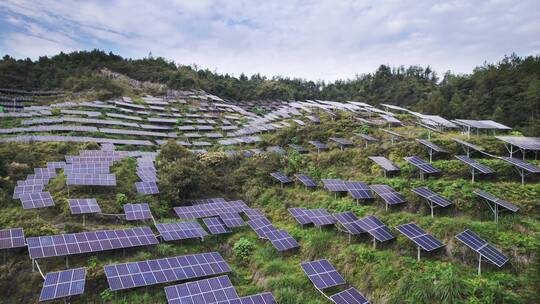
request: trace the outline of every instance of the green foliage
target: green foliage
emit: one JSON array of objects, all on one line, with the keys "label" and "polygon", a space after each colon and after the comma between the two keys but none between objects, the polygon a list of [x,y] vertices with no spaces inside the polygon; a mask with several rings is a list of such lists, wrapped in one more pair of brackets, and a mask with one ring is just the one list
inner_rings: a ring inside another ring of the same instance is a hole
[{"label": "green foliage", "polygon": [[254,246],[251,242],[251,241],[245,238],[241,238],[236,242],[234,243],[233,247],[233,251],[235,255],[238,259],[242,261],[246,261],[250,256],[253,250],[254,250]]}]

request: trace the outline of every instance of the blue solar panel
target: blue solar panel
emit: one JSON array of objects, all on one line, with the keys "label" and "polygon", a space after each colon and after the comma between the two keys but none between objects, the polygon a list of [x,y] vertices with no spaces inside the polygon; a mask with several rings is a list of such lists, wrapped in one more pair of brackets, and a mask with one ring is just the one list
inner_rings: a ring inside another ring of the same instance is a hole
[{"label": "blue solar panel", "polygon": [[26,245],[24,238],[24,232],[23,228],[13,228],[11,229],[6,229],[0,230],[0,249],[8,249],[12,248],[25,247]]},{"label": "blue solar panel", "polygon": [[106,265],[104,269],[109,285],[110,289],[114,291],[131,288],[189,279],[224,273],[231,271],[230,267],[220,254],[216,252],[210,252],[159,259],[125,263],[121,264]]},{"label": "blue solar panel", "polygon": [[416,167],[423,172],[427,174],[433,174],[442,172],[440,170],[435,168],[430,164],[419,157],[417,156],[412,156],[410,157],[405,157],[404,159],[411,164]]},{"label": "blue solar panel", "polygon": [[127,221],[140,220],[149,219],[153,218],[150,209],[149,205],[146,203],[142,203],[138,204],[126,204],[123,206],[125,211],[126,219]]},{"label": "blue solar panel", "polygon": [[288,177],[284,174],[280,172],[274,172],[269,174],[278,181],[283,184],[292,183],[293,181]]},{"label": "blue solar panel", "polygon": [[387,241],[396,238],[391,233],[389,228],[380,220],[374,216],[368,216],[357,221],[356,223],[365,231],[371,235],[377,240],[381,242]]},{"label": "blue solar panel", "polygon": [[289,208],[288,210],[290,214],[294,217],[297,222],[302,225],[305,225],[313,223],[312,220],[308,215],[306,211],[308,210],[304,208]]},{"label": "blue solar panel", "polygon": [[97,203],[96,199],[68,199],[68,203],[72,214],[98,213],[102,211]]},{"label": "blue solar panel", "polygon": [[219,214],[219,216],[225,225],[229,228],[233,228],[238,227],[245,226],[245,223],[239,214],[240,213],[230,212],[224,212]]},{"label": "blue solar panel", "polygon": [[387,204],[391,205],[403,203],[406,203],[406,201],[399,193],[389,186],[387,185],[370,185],[371,189],[384,200]]},{"label": "blue solar panel", "polygon": [[277,303],[272,294],[268,292],[265,293],[257,294],[239,298],[235,299],[217,302],[216,304],[277,304]]},{"label": "blue solar panel", "polygon": [[316,181],[314,180],[310,177],[306,175],[300,174],[295,174],[294,176],[303,184],[307,187],[314,188],[318,186]]},{"label": "blue solar panel", "polygon": [[288,232],[284,230],[277,229],[275,230],[266,231],[265,236],[279,252],[284,251],[292,249],[299,247],[298,243]]},{"label": "blue solar panel", "polygon": [[231,233],[232,231],[231,229],[227,227],[219,217],[212,217],[210,218],[203,218],[203,221],[207,227],[211,234],[220,234]]},{"label": "blue solar panel", "polygon": [[204,238],[208,233],[203,229],[199,223],[195,222],[177,222],[173,223],[156,224],[156,228],[165,241],[169,241],[186,239],[197,238]]},{"label": "blue solar panel", "polygon": [[165,291],[168,303],[171,304],[212,304],[224,301],[233,300],[239,298],[237,293],[227,275],[213,278],[186,283],[165,287]]},{"label": "blue solar panel", "polygon": [[358,225],[357,221],[359,220],[357,216],[352,212],[351,211],[347,211],[342,213],[334,214],[334,218],[346,229],[349,234],[356,235],[361,234],[366,232]]},{"label": "blue solar panel", "polygon": [[474,192],[476,195],[486,200],[513,212],[517,212],[520,208],[509,202],[502,199],[498,198],[491,194],[485,191],[476,189]]},{"label": "blue solar panel", "polygon": [[300,264],[304,272],[315,286],[316,288],[321,289],[337,286],[345,284],[345,281],[342,276],[338,273],[334,267],[327,259],[323,259],[310,262],[304,262]]},{"label": "blue solar panel", "polygon": [[356,288],[351,287],[351,288],[345,290],[335,294],[331,296],[332,301],[337,304],[368,304],[369,302],[366,297],[359,292]]},{"label": "blue solar panel", "polygon": [[372,199],[374,198],[369,187],[366,183],[360,182],[349,181],[345,181],[345,186],[347,187],[348,191],[353,198],[356,199]]},{"label": "blue solar panel", "polygon": [[348,190],[347,186],[345,185],[345,181],[344,181],[340,179],[321,179],[322,182],[324,186],[328,191],[335,192],[347,192]]},{"label": "blue solar panel", "polygon": [[468,229],[455,236],[456,238],[486,259],[501,268],[509,259],[501,252],[492,245],[482,239],[470,230]]},{"label": "blue solar panel", "polygon": [[417,245],[427,251],[431,251],[443,247],[444,245],[442,242],[435,238],[413,223],[410,223],[394,227]]},{"label": "blue solar panel", "polygon": [[266,239],[266,233],[277,230],[272,224],[266,217],[261,217],[248,221],[247,223],[254,231],[259,237],[259,238],[263,238]]},{"label": "blue solar panel", "polygon": [[412,189],[413,192],[422,197],[442,207],[446,207],[452,205],[453,203],[449,200],[442,196],[430,190],[426,187],[418,187]]},{"label": "blue solar panel", "polygon": [[487,166],[480,163],[479,162],[464,155],[456,155],[455,158],[475,169],[479,172],[483,174],[492,174],[496,172],[491,168]]},{"label": "blue solar panel", "polygon": [[79,268],[75,269],[71,269],[57,272],[46,273],[45,280],[40,296],[39,301],[44,301],[68,297],[70,296],[82,294],[84,291],[85,286],[86,268]]}]

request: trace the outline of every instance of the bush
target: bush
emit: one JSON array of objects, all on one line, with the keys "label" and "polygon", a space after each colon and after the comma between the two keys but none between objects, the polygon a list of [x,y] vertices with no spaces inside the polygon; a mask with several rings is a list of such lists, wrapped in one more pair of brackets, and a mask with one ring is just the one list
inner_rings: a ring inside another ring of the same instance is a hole
[{"label": "bush", "polygon": [[254,248],[254,246],[251,241],[245,238],[240,238],[233,246],[234,255],[240,260],[242,261],[246,261],[248,259],[252,252]]}]

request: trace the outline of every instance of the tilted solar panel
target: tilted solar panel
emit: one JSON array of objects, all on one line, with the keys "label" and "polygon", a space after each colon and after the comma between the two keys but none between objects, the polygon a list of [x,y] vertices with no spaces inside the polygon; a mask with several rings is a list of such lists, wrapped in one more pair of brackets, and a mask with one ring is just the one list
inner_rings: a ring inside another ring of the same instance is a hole
[{"label": "tilted solar panel", "polygon": [[198,222],[177,222],[173,223],[156,224],[156,228],[165,241],[181,240],[185,239],[198,238],[203,238],[208,234],[202,227]]},{"label": "tilted solar panel", "polygon": [[389,186],[388,185],[384,185],[380,184],[382,185],[370,185],[370,188],[378,195],[388,204],[393,205],[395,204],[406,203],[406,200],[399,193]]},{"label": "tilted solar panel", "polygon": [[150,219],[152,218],[152,216],[149,205],[146,203],[141,203],[139,204],[126,204],[123,206],[127,221]]},{"label": "tilted solar panel", "polygon": [[288,177],[284,174],[280,172],[273,172],[269,174],[278,181],[283,184],[292,183],[293,181]]},{"label": "tilted solar panel", "polygon": [[426,187],[418,187],[412,189],[413,192],[422,197],[442,207],[446,207],[452,205],[453,203],[449,200],[442,196],[430,190]]},{"label": "tilted solar panel", "polygon": [[356,199],[372,199],[374,198],[369,187],[366,183],[360,182],[349,181],[345,181],[345,186],[347,187],[348,191],[353,198]]},{"label": "tilted solar panel", "polygon": [[266,233],[277,230],[272,224],[266,217],[261,217],[259,218],[253,219],[247,222],[247,223],[254,232],[260,237],[258,238],[262,238],[266,239]]},{"label": "tilted solar panel", "polygon": [[308,213],[308,210],[304,208],[289,208],[288,210],[290,214],[294,217],[297,222],[302,225],[305,225],[313,223],[313,222]]},{"label": "tilted solar panel", "polygon": [[222,301],[233,300],[239,298],[237,293],[227,275],[191,282],[165,287],[165,291],[168,303],[171,304],[184,304],[188,303],[199,304],[214,304]]},{"label": "tilted solar panel", "polygon": [[477,189],[478,190],[474,190],[474,194],[482,198],[506,209],[513,212],[517,212],[519,209],[519,207],[509,202],[502,199],[498,198],[491,194],[485,191]]},{"label": "tilted solar panel", "polygon": [[299,174],[295,174],[294,176],[303,184],[307,187],[314,188],[318,186],[317,183],[317,182],[307,175]]},{"label": "tilted solar panel", "polygon": [[325,259],[318,260],[309,262],[302,262],[301,266],[304,272],[315,286],[317,288],[321,290],[327,288],[342,285],[346,283],[343,278],[329,261]]},{"label": "tilted solar panel", "polygon": [[333,302],[337,304],[368,304],[369,302],[365,296],[359,292],[356,288],[352,287],[350,288],[345,290],[337,293],[333,295],[330,297]]},{"label": "tilted solar panel", "polygon": [[327,150],[328,148],[328,146],[326,144],[319,141],[308,141],[308,143],[309,143],[317,148],[317,149],[322,150]]},{"label": "tilted solar panel", "polygon": [[243,210],[243,213],[251,220],[258,218],[265,217],[264,213],[260,210],[258,209],[254,209],[251,208]]},{"label": "tilted solar panel", "polygon": [[77,268],[57,272],[53,272],[45,274],[45,280],[40,295],[39,301],[45,301],[67,297],[84,293],[86,274],[86,268]]},{"label": "tilted solar panel", "polygon": [[391,161],[385,157],[381,156],[369,156],[371,157],[367,157],[376,163],[380,166],[385,170],[391,172],[400,171],[400,168]]},{"label": "tilted solar panel", "polygon": [[416,141],[422,144],[430,149],[431,149],[434,151],[442,153],[448,153],[448,151],[431,142],[427,140],[421,139],[416,139]]},{"label": "tilted solar panel", "polygon": [[24,193],[19,195],[19,199],[20,199],[24,209],[29,209],[49,207],[54,205],[53,198],[49,192],[35,192],[33,193]]},{"label": "tilted solar panel", "polygon": [[152,194],[159,194],[159,189],[157,183],[154,181],[144,181],[142,182],[136,182],[135,185],[137,192],[141,194],[151,195]]},{"label": "tilted solar panel", "polygon": [[275,230],[270,230],[265,232],[265,236],[279,252],[284,251],[292,249],[299,247],[298,242],[285,230],[277,229]]},{"label": "tilted solar panel", "polygon": [[23,228],[12,228],[10,229],[4,229],[0,230],[0,249],[8,249],[12,248],[25,247],[26,245],[24,238],[24,232]]},{"label": "tilted solar panel", "polygon": [[456,155],[455,158],[459,160],[473,168],[484,174],[492,174],[496,172],[491,168],[487,166],[480,163],[479,162],[464,155]]},{"label": "tilted solar panel", "polygon": [[245,226],[245,223],[239,214],[240,213],[232,212],[224,212],[219,214],[219,216],[225,225],[229,228],[233,228],[238,227]]},{"label": "tilted solar panel", "polygon": [[68,199],[68,203],[72,214],[98,213],[102,212],[101,211],[101,210],[96,200],[97,199]]},{"label": "tilted solar panel", "polygon": [[487,242],[470,230],[467,229],[454,237],[482,256],[497,266],[502,267],[509,259],[501,252],[492,245]]},{"label": "tilted solar panel", "polygon": [[367,232],[359,226],[357,222],[359,220],[357,216],[352,212],[350,211],[345,211],[347,212],[337,213],[339,214],[334,214],[334,218],[346,229],[349,234],[356,235],[361,234]]},{"label": "tilted solar panel", "polygon": [[417,156],[413,156],[409,157],[405,157],[404,160],[405,160],[423,172],[427,174],[432,174],[438,173],[442,172],[438,169],[437,169],[430,164],[419,157]]},{"label": "tilted solar panel", "polygon": [[315,226],[319,227],[320,226],[328,225],[332,225],[336,223],[336,219],[325,209],[317,209],[309,210],[309,209],[305,211]]},{"label": "tilted solar panel", "polygon": [[435,238],[413,223],[403,224],[404,225],[396,226],[395,228],[404,235],[411,240],[418,246],[427,251],[431,251],[442,247],[445,245],[441,241]]},{"label": "tilted solar panel", "polygon": [[228,264],[218,252],[210,252],[166,258],[110,265],[106,265],[104,269],[110,289],[113,291],[144,286],[148,286],[163,283],[190,279],[229,272],[231,271]]},{"label": "tilted solar panel", "polygon": [[377,240],[381,242],[387,241],[396,238],[391,233],[389,228],[380,220],[374,216],[368,216],[361,219],[356,222],[362,229],[371,235]]},{"label": "tilted solar panel", "polygon": [[503,160],[517,167],[518,168],[522,169],[531,173],[540,173],[540,167],[530,163],[528,163],[519,159],[511,157],[499,157]]},{"label": "tilted solar panel", "polygon": [[227,227],[220,217],[211,217],[209,218],[203,218],[203,222],[207,227],[211,234],[221,234],[230,233],[233,231],[228,227]]},{"label": "tilted solar panel", "polygon": [[321,179],[322,182],[324,186],[328,191],[335,192],[346,192],[349,190],[348,189],[344,181],[340,179]]},{"label": "tilted solar panel", "polygon": [[157,244],[159,242],[149,227],[138,227],[119,230],[105,230],[55,235],[35,237],[30,237],[26,239],[30,256],[33,259],[85,253],[140,246]]},{"label": "tilted solar panel", "polygon": [[224,301],[217,302],[216,304],[277,304],[277,303],[273,296],[270,292],[265,292],[267,293],[262,293],[248,296],[235,299],[232,299]]}]

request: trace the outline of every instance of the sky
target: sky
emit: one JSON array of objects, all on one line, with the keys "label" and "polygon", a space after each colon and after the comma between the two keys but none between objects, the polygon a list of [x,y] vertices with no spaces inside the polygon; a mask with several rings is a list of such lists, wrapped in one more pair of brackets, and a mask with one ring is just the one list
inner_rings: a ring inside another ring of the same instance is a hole
[{"label": "sky", "polygon": [[396,65],[429,65],[440,74],[450,70],[455,73],[471,73],[473,68],[487,62],[496,62],[513,53],[523,56],[540,54],[540,0],[447,1],[407,0],[398,1],[388,0],[319,0],[253,1],[231,0],[223,1],[201,0],[170,1],[160,0],[61,1],[49,0],[32,1],[20,0],[1,0],[0,5],[0,55],[8,54],[16,58],[36,58],[69,51],[99,49],[130,58],[144,58],[151,52],[154,57],[160,56],[180,64],[192,65],[234,75],[259,73],[266,76],[285,76],[328,81],[351,78],[356,75],[374,72],[380,64]]}]

